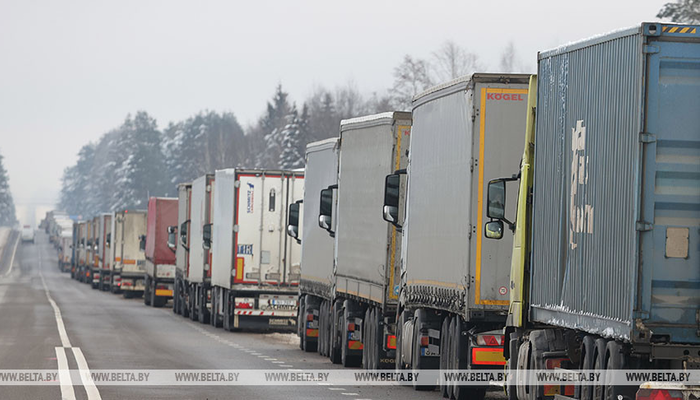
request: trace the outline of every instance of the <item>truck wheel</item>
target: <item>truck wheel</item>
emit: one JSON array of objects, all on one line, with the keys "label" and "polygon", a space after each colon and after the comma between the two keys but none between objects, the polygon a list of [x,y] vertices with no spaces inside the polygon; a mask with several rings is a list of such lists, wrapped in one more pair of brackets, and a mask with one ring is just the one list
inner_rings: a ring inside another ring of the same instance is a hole
[{"label": "truck wheel", "polygon": [[151,281],[149,277],[146,278],[143,300],[144,298],[144,304],[147,306],[151,306],[152,302],[152,293],[153,291],[151,285]]},{"label": "truck wheel", "polygon": [[130,299],[134,297],[134,295],[133,291],[129,290],[127,291],[123,291],[123,298],[128,299]]},{"label": "truck wheel", "polygon": [[207,291],[205,286],[201,285],[198,288],[198,317],[200,323],[205,324],[209,324],[210,320],[210,314],[207,308]]},{"label": "truck wheel", "polygon": [[342,317],[342,324],[340,327],[340,332],[342,332],[341,353],[341,359],[343,367],[357,367],[361,365],[362,361],[362,356],[350,356],[349,351],[348,324],[350,320],[349,309],[349,301],[345,301],[343,308]]},{"label": "truck wheel", "polygon": [[325,311],[325,304],[327,303],[323,299],[319,308],[319,331],[317,351],[321,357],[325,355],[324,347],[325,343],[324,337],[325,331],[324,327],[325,321],[324,315]]},{"label": "truck wheel", "polygon": [[607,340],[602,338],[595,339],[595,348],[594,369],[603,373],[603,378],[601,383],[593,387],[592,396],[592,400],[603,400],[605,393],[605,378],[604,372],[607,365],[606,354]]},{"label": "truck wheel", "polygon": [[[581,357],[580,370],[592,370],[594,366],[595,346],[595,338],[590,335],[586,335],[583,339],[580,347]],[[592,400],[592,391],[593,387],[590,385],[581,385],[579,388],[579,400]]]},{"label": "truck wheel", "polygon": [[[508,376],[515,376],[511,374],[517,373],[517,362],[520,342],[516,333],[511,333],[509,336],[508,347],[509,345],[509,359],[507,360],[506,369]],[[517,385],[507,385],[506,390],[507,400],[518,400],[517,393]]]},{"label": "truck wheel", "polygon": [[403,353],[402,349],[404,341],[403,338],[403,334],[404,324],[406,316],[406,312],[401,312],[397,318],[396,335],[396,350],[395,369],[398,371],[405,369],[405,365],[403,361]]},{"label": "truck wheel", "polygon": [[219,304],[219,297],[221,289],[213,287],[211,297],[211,305],[210,322],[213,327],[218,328],[223,327],[223,318],[220,318],[219,309],[220,305]]},{"label": "truck wheel", "polygon": [[176,277],[173,286],[173,305],[172,312],[175,314],[179,314],[179,282]]},{"label": "truck wheel", "polygon": [[[626,355],[622,344],[616,341],[612,340],[607,343],[607,347],[606,351],[608,355],[606,369],[608,371],[627,369]],[[634,387],[626,386],[611,385],[607,384],[612,378],[611,376],[606,378],[606,382],[604,397],[605,400],[616,400],[621,399],[630,400],[635,398],[635,392]]]},{"label": "truck wheel", "polygon": [[[426,312],[424,309],[419,309],[415,311],[414,321],[413,338],[412,342],[413,346],[412,357],[412,368],[414,372],[420,372],[420,370],[424,369],[424,360],[420,353],[420,340],[419,336],[420,332],[420,327],[425,324],[427,319]],[[430,391],[435,389],[435,385],[419,385],[414,382],[414,389],[418,391]]]},{"label": "truck wheel", "polygon": [[333,305],[331,312],[330,330],[329,335],[330,339],[329,356],[332,363],[337,364],[341,363],[341,352],[342,340],[340,340],[339,335],[340,325],[342,317],[342,304],[337,300]]},{"label": "truck wheel", "polygon": [[302,340],[303,350],[306,352],[316,352],[318,348],[318,335],[315,340],[308,336],[308,328],[309,316],[313,317],[313,309],[310,303],[308,296],[305,296],[306,298],[303,309],[302,318]]},{"label": "truck wheel", "polygon": [[304,321],[305,315],[305,308],[306,296],[302,296],[298,307],[297,322],[297,330],[299,341],[299,347],[302,352],[305,348],[304,344],[305,344],[304,336],[305,320]]},{"label": "truck wheel", "polygon": [[189,316],[192,321],[198,321],[197,310],[196,299],[197,301],[197,290],[196,285],[192,284],[191,284],[189,288],[189,304],[188,304],[190,312],[189,311]]},{"label": "truck wheel", "polygon": [[369,312],[369,318],[365,320],[368,327],[368,335],[365,340],[366,342],[365,346],[367,349],[368,364],[370,369],[374,370],[378,369],[379,351],[380,346],[377,339],[377,331],[378,326],[377,321],[377,310],[372,307]]},{"label": "truck wheel", "polygon": [[[451,333],[452,339],[451,338],[454,358],[453,365],[453,369],[457,369],[462,370],[471,368],[467,362],[467,356],[469,352],[468,340],[462,335],[463,327],[461,318],[458,316],[453,317],[453,325]],[[454,384],[456,385],[452,385],[452,397],[457,400],[484,400],[486,393],[486,387],[467,386]]]},{"label": "truck wheel", "polygon": [[[443,371],[451,369],[451,366],[449,362],[449,355],[451,354],[450,337],[450,328],[451,316],[447,316],[449,317],[444,318],[441,328],[441,340],[440,363],[440,367],[441,371]],[[440,384],[440,391],[444,399],[445,398],[450,398],[449,390],[449,385],[441,381]]]},{"label": "truck wheel", "polygon": [[363,343],[361,368],[368,370],[372,369],[371,365],[371,361],[369,358],[369,350],[372,344],[371,341],[370,323],[371,319],[371,308],[368,307],[365,311],[364,318],[364,322],[362,332]]}]

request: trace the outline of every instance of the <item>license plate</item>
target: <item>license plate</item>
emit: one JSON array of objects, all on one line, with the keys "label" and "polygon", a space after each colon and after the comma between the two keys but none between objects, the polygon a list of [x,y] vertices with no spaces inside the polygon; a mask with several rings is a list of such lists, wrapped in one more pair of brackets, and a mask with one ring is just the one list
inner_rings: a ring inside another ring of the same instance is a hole
[{"label": "license plate", "polygon": [[274,305],[293,306],[297,305],[296,304],[296,300],[292,299],[271,299],[271,304]]},{"label": "license plate", "polygon": [[289,325],[289,321],[288,319],[284,319],[272,318],[270,319],[269,320],[269,325],[281,326],[285,326]]}]

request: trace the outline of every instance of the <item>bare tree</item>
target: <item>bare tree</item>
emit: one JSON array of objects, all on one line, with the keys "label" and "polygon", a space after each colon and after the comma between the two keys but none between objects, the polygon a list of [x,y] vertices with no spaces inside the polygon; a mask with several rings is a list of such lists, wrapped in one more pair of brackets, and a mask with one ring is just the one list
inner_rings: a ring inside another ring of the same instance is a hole
[{"label": "bare tree", "polygon": [[501,54],[500,66],[501,72],[514,72],[516,68],[515,63],[516,65],[516,54],[515,47],[512,41],[508,43],[508,44]]},{"label": "bare tree", "polygon": [[429,65],[427,61],[413,58],[409,55],[405,55],[402,63],[394,69],[394,85],[390,91],[395,107],[400,110],[410,110],[412,98],[417,94],[430,87],[432,83],[429,72]]},{"label": "bare tree", "polygon": [[678,0],[673,3],[666,3],[656,16],[658,18],[668,18],[674,22],[694,24],[700,23],[700,0]]},{"label": "bare tree", "polygon": [[436,81],[448,81],[466,75],[473,73],[482,68],[477,55],[466,50],[466,49],[459,46],[452,41],[446,41],[438,50],[432,53]]}]

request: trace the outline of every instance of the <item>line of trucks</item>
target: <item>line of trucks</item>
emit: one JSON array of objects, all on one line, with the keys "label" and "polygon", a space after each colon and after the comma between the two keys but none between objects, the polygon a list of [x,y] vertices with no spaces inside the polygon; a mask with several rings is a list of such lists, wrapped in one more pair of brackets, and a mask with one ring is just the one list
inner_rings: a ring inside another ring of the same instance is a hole
[{"label": "line of trucks", "polygon": [[[307,145],[304,171],[225,169],[178,186],[178,199],[150,199],[148,212],[132,210],[108,214],[74,224],[72,274],[106,291],[145,294],[145,303],[160,307],[172,297],[174,313],[227,329],[292,329],[298,333],[301,349],[329,357],[332,362],[371,369],[528,370],[700,369],[700,112],[700,26],[646,23],[538,54],[538,75],[476,73],[435,87],[414,97],[411,112],[389,112],[341,121],[338,137]],[[676,385],[533,386],[519,381],[505,388],[509,400],[698,399],[699,387]],[[487,387],[436,384],[415,387],[418,391],[438,388],[447,399],[483,399]]]}]

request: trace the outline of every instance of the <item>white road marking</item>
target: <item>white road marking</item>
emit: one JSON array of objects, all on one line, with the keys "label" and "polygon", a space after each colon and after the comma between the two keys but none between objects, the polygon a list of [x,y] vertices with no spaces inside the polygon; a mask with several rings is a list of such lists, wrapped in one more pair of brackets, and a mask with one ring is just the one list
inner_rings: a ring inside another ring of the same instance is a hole
[{"label": "white road marking", "polygon": [[[280,364],[280,367],[284,367],[286,368],[293,367],[293,365],[282,364],[281,366]],[[294,371],[292,370],[290,369],[290,371]],[[300,371],[302,370],[297,370]]]},{"label": "white road marking", "polygon": [[294,372],[301,372],[304,370],[300,369],[288,369],[289,371]]},{"label": "white road marking", "polygon": [[274,358],[265,358],[265,361],[275,361],[278,359]]},{"label": "white road marking", "polygon": [[81,376],[82,381],[87,393],[88,399],[97,400],[101,400],[101,397],[93,380],[85,358],[80,348],[76,347],[72,349],[77,362],[78,366]]},{"label": "white road marking", "polygon": [[53,308],[58,330],[61,341],[63,347],[72,347],[66,331],[65,328],[60,309],[52,298],[49,291],[44,278],[43,273],[40,273],[40,276],[45,293],[50,304]]},{"label": "white road marking", "polygon": [[61,395],[62,400],[74,400],[76,399],[74,390],[71,379],[66,355],[65,348],[61,347],[55,347],[56,357],[58,364],[58,372],[60,385]]},{"label": "white road marking", "polygon": [[356,396],[359,394],[357,393],[341,393],[343,395],[352,396]]},{"label": "white road marking", "polygon": [[333,387],[335,388],[328,388],[329,390],[336,391],[343,391],[347,389],[342,388],[337,388]]},{"label": "white road marking", "polygon": [[283,361],[272,361],[273,364],[282,364],[285,362]]},{"label": "white road marking", "polygon": [[[57,359],[59,362],[59,374],[61,366],[60,356],[64,357],[65,368],[67,369],[67,359],[65,355],[65,348],[70,348],[72,347],[66,331],[61,312],[58,306],[51,296],[42,271],[40,273],[40,278],[48,300],[53,309],[61,342],[63,347],[61,352],[56,347]],[[84,387],[85,387],[89,400],[101,400],[101,396],[90,375],[90,372],[85,358],[80,348],[73,348],[73,353],[76,359],[81,375]],[[41,259],[40,261],[40,269],[41,267]],[[75,398],[73,392],[73,399]]]},{"label": "white road marking", "polygon": [[16,253],[17,248],[20,241],[20,238],[18,234],[17,238],[12,254],[10,262],[10,265],[4,276],[9,276],[12,270]]}]

